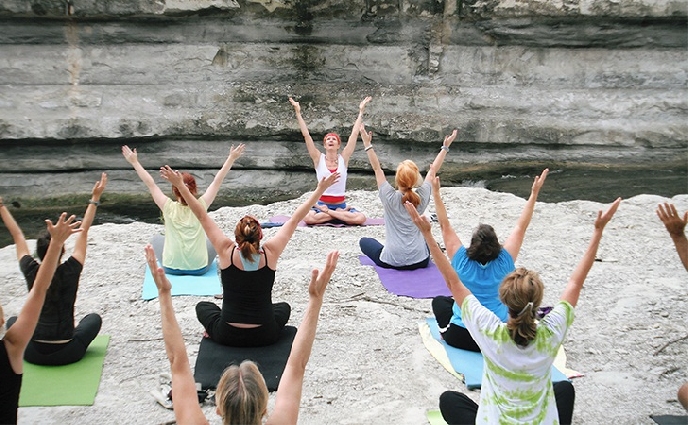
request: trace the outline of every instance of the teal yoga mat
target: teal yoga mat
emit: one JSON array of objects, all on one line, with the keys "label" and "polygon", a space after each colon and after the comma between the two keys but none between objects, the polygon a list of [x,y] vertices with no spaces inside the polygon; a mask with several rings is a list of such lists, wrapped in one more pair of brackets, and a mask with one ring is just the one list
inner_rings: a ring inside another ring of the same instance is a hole
[{"label": "teal yoga mat", "polygon": [[[213,262],[207,273],[198,276],[188,275],[176,275],[166,274],[172,286],[171,296],[186,295],[209,296],[222,292],[222,288],[218,274],[217,261]],[[142,293],[142,299],[149,300],[157,298],[158,292],[151,272],[146,264]]]},{"label": "teal yoga mat", "polygon": [[[445,350],[451,364],[455,371],[463,376],[465,384],[468,390],[480,389],[483,370],[483,359],[481,353],[464,350],[449,346],[440,336],[439,329],[435,317],[428,317],[426,321],[430,329],[430,333],[434,339],[441,343]],[[557,382],[569,379],[561,372],[556,367],[552,366],[552,381]]]},{"label": "teal yoga mat", "polygon": [[88,406],[93,405],[100,383],[107,346],[110,339],[109,335],[98,335],[89,346],[84,357],[78,362],[62,366],[43,366],[31,364],[24,361],[24,370],[19,401],[19,407],[41,406]]}]

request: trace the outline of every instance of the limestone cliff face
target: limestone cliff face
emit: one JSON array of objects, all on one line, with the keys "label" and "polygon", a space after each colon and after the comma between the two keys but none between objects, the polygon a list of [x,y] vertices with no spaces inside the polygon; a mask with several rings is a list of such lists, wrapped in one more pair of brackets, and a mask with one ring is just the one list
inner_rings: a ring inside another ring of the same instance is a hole
[{"label": "limestone cliff face", "polygon": [[[446,133],[459,127],[459,138],[444,168],[449,180],[483,172],[499,172],[504,163],[538,168],[542,165],[642,167],[686,170],[688,139],[687,1],[631,0],[348,0],[210,0],[200,1],[5,0],[0,3],[0,150],[0,192],[37,196],[74,191],[89,191],[98,171],[106,169],[114,178],[109,190],[142,193],[144,189],[121,156],[118,145],[139,146],[141,163],[152,170],[165,163],[194,171],[204,181],[223,162],[232,143],[246,142],[249,150],[234,168],[245,170],[231,176],[230,185],[295,193],[313,188],[315,178],[287,96],[298,99],[315,141],[332,129],[348,137],[361,98],[373,95],[365,118],[385,168],[393,169],[398,161],[410,156],[426,169]],[[360,148],[351,163],[354,186],[357,172],[370,170]],[[39,173],[54,170],[66,171],[50,187]]]}]

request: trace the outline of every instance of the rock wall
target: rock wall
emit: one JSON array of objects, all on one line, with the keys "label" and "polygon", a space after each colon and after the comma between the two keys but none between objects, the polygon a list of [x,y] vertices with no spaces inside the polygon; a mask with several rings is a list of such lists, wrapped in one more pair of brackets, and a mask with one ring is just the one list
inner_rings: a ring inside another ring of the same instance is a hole
[{"label": "rock wall", "polygon": [[[660,169],[688,173],[688,39],[688,1],[657,0],[364,0],[341,1],[323,0],[207,0],[203,1],[3,0],[0,9],[0,193],[23,197],[38,197],[89,191],[100,169],[111,174],[110,192],[145,195],[145,188],[118,152],[121,144],[139,147],[141,163],[152,170],[165,163],[194,172],[205,183],[225,158],[231,143],[247,142],[248,150],[229,177],[228,193],[239,196],[267,191],[276,194],[296,194],[313,188],[315,178],[287,96],[298,99],[315,140],[332,130],[348,136],[361,98],[373,95],[365,117],[385,169],[394,169],[397,161],[410,157],[426,168],[445,134],[458,127],[461,133],[442,172],[448,182],[514,169],[557,167]],[[373,185],[366,158],[359,149],[351,162],[353,188]]]}]

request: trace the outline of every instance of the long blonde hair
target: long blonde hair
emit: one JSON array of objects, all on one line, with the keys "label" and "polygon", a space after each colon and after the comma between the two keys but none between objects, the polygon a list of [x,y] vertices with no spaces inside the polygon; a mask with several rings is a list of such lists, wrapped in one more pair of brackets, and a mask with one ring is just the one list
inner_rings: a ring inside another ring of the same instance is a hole
[{"label": "long blonde hair", "polygon": [[509,317],[507,323],[507,327],[510,332],[511,337],[517,345],[526,346],[536,337],[537,325],[535,321],[535,314],[542,301],[544,292],[544,286],[539,276],[536,272],[528,270],[524,268],[518,268],[505,277],[499,288],[499,299],[509,308]]},{"label": "long blonde hair", "polygon": [[251,259],[253,254],[259,253],[260,241],[262,238],[262,230],[259,222],[254,217],[248,216],[244,216],[237,225],[235,229],[235,237],[237,245],[242,255],[246,259]]},{"label": "long blonde hair", "polygon": [[413,188],[417,186],[421,178],[418,168],[414,162],[410,160],[400,162],[396,170],[395,181],[397,188],[403,192],[402,201],[401,199],[402,204],[408,201],[416,207],[420,204],[421,200],[419,195],[412,190]]},{"label": "long blonde hair", "polygon": [[261,425],[263,416],[266,414],[269,395],[264,379],[255,363],[249,360],[245,360],[239,366],[233,365],[225,369],[217,387],[215,399],[218,412],[223,419],[223,425]]}]

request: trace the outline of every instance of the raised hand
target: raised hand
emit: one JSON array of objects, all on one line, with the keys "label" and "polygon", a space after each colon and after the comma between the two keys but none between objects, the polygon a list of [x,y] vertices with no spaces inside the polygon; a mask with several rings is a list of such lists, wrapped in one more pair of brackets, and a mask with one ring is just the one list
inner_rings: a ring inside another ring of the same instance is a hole
[{"label": "raised hand", "polygon": [[159,293],[171,291],[171,284],[168,279],[163,269],[158,265],[154,250],[151,244],[147,244],[145,247],[145,254],[148,266],[152,274],[157,288]]},{"label": "raised hand", "polygon": [[296,114],[300,114],[301,112],[301,108],[299,102],[294,101],[291,96],[289,99],[290,102],[293,106],[296,113]]},{"label": "raised hand", "polygon": [[335,184],[339,180],[340,176],[340,172],[335,172],[324,178],[318,183],[318,189],[322,189],[323,191]]},{"label": "raised hand", "polygon": [[245,148],[245,144],[241,143],[243,144],[239,144],[235,149],[234,145],[231,146],[230,151],[229,158],[233,161],[239,158],[243,153]]},{"label": "raised hand", "polygon": [[359,126],[361,138],[365,147],[371,146],[370,145],[372,141],[372,130],[371,132],[367,132],[363,123],[361,123],[360,128]]},{"label": "raised hand", "polygon": [[532,187],[532,193],[537,194],[538,194],[544,183],[548,174],[549,170],[547,167],[540,175],[535,177],[534,180]]},{"label": "raised hand", "polygon": [[611,219],[617,210],[621,202],[621,198],[619,197],[608,207],[606,211],[602,212],[602,210],[598,211],[597,219],[596,219],[594,224],[596,229],[603,230],[606,225]]},{"label": "raised hand", "polygon": [[313,269],[311,273],[311,280],[309,286],[309,297],[322,299],[327,285],[336,267],[339,256],[339,252],[335,250],[327,254],[326,264],[322,272],[317,269]]},{"label": "raised hand", "polygon": [[181,173],[177,170],[173,170],[169,165],[166,165],[162,167],[161,166],[160,171],[161,177],[170,182],[174,186],[178,188],[184,185],[183,180]]},{"label": "raised hand", "polygon": [[63,212],[54,225],[51,220],[45,220],[47,227],[47,229],[51,236],[51,240],[61,245],[68,239],[70,235],[81,232],[83,230],[79,226],[81,225],[81,221],[76,221],[76,216],[74,215],[67,217],[67,213]]},{"label": "raised hand", "polygon": [[688,222],[688,211],[686,211],[683,218],[681,218],[674,204],[667,203],[659,204],[656,213],[659,218],[664,224],[670,235],[675,236],[680,236],[684,235],[686,225]]},{"label": "raised hand", "polygon": [[104,171],[101,175],[101,179],[97,182],[95,184],[92,190],[92,197],[96,199],[93,200],[97,201],[99,200],[106,186],[107,182],[107,175]]},{"label": "raised hand", "polygon": [[359,107],[359,111],[362,113],[364,111],[365,107],[372,99],[372,97],[371,96],[367,96],[360,102]]},{"label": "raised hand", "polygon": [[435,176],[432,180],[431,178],[431,186],[433,191],[435,192],[439,192],[441,186],[440,184],[440,180],[439,176]]},{"label": "raised hand", "polygon": [[454,129],[452,133],[449,135],[445,136],[443,143],[443,146],[445,146],[448,148],[454,140],[455,140],[458,133],[458,129]]},{"label": "raised hand", "polygon": [[420,215],[413,204],[408,201],[404,203],[404,206],[408,212],[412,219],[415,225],[419,228],[422,233],[431,232],[431,224],[427,218],[427,217]]},{"label": "raised hand", "polygon": [[136,164],[138,162],[136,149],[130,149],[127,145],[123,145],[125,146],[122,146],[122,153],[125,159],[132,165]]}]

